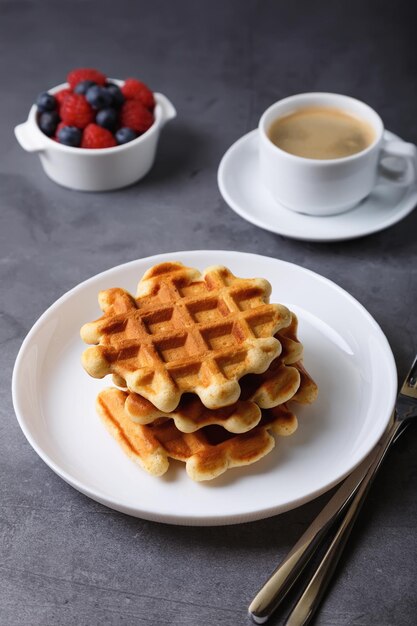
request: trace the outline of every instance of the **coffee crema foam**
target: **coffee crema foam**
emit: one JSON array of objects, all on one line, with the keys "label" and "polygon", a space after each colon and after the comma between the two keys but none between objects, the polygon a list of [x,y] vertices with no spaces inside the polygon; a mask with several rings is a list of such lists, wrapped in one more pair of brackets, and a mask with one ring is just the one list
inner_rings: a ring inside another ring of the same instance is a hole
[{"label": "coffee crema foam", "polygon": [[371,125],[363,120],[337,108],[317,107],[301,108],[290,114],[279,118],[272,122],[267,133],[270,140],[279,148],[291,154],[306,158],[323,160],[343,158],[361,152],[372,144],[375,138],[375,132]]}]

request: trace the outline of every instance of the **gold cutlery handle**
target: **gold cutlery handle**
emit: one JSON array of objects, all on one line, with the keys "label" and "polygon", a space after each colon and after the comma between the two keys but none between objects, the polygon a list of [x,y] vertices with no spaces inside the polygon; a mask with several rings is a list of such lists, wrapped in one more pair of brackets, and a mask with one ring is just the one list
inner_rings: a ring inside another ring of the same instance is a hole
[{"label": "gold cutlery handle", "polygon": [[367,457],[343,482],[333,496],[307,529],[286,557],[277,567],[255,596],[248,609],[253,620],[258,624],[265,623],[288,593],[298,579],[324,535],[355,494],[369,469],[380,454],[385,454],[387,447],[392,440],[391,435],[392,430],[396,425],[396,421],[386,432],[372,452]]},{"label": "gold cutlery handle", "polygon": [[286,621],[284,626],[302,626],[308,623],[314,614],[321,601],[346,544],[352,529],[372,483],[387,452],[393,442],[403,430],[404,423],[395,420],[384,436],[376,452],[373,456],[373,461],[345,511],[332,541],[310,580],[296,603]]}]

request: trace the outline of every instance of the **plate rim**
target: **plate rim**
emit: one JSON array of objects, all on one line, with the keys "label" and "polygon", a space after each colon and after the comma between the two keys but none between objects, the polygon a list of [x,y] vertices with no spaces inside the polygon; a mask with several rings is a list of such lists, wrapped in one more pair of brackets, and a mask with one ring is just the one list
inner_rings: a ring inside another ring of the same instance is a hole
[{"label": "plate rim", "polygon": [[[401,202],[403,202],[408,199],[404,207],[392,216],[385,222],[379,222],[373,226],[351,234],[341,234],[338,236],[333,236],[324,234],[315,236],[310,236],[297,233],[290,229],[281,228],[279,223],[275,224],[268,224],[264,221],[242,209],[237,201],[233,199],[226,187],[226,177],[224,173],[227,166],[234,153],[238,151],[241,145],[247,143],[259,133],[257,127],[238,138],[226,151],[223,155],[219,164],[217,172],[217,182],[220,193],[229,208],[246,221],[264,230],[292,239],[317,243],[345,241],[356,239],[380,232],[394,225],[406,217],[415,209],[417,202],[417,184],[411,184],[405,187],[407,191]],[[402,142],[407,143],[402,138],[388,130],[385,130],[391,137]],[[326,220],[326,216],[316,218]]]},{"label": "plate rim", "polygon": [[[146,520],[185,526],[214,526],[238,524],[267,518],[291,510],[309,502],[328,491],[346,477],[361,463],[383,434],[394,406],[397,393],[397,371],[394,356],[388,340],[379,324],[364,306],[357,299],[335,282],[319,273],[292,262],[265,255],[234,250],[201,249],[170,252],[139,258],[110,267],[82,281],[64,293],[47,308],[36,320],[24,338],[17,355],[13,369],[12,380],[12,394],[13,406],[18,423],[28,443],[49,468],[68,484],[91,499],[117,511]],[[292,266],[305,273],[313,276],[347,297],[360,311],[379,334],[392,376],[393,386],[386,420],[381,420],[379,430],[375,436],[371,446],[349,469],[308,494],[294,499],[286,503],[246,513],[207,516],[168,514],[133,508],[116,497],[109,499],[106,493],[84,484],[80,480],[61,468],[35,440],[26,424],[24,413],[20,411],[19,372],[26,351],[37,332],[48,319],[51,313],[72,297],[77,291],[100,278],[109,272],[118,271],[141,262],[156,263],[167,259],[165,258],[186,255],[241,255],[260,258],[286,265]]]}]

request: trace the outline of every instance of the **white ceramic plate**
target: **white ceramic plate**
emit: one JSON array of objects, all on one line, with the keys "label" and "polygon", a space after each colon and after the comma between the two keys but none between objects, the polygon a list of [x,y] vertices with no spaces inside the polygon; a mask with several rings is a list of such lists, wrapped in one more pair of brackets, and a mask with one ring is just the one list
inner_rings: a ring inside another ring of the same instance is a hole
[{"label": "white ceramic plate", "polygon": [[[376,322],[358,302],[338,286],[317,274],[298,266],[268,257],[229,251],[190,251],[160,255],[131,262],[106,271],[82,283],[63,296],[42,315],[24,341],[16,361],[13,378],[13,402],[20,425],[29,442],[45,462],[62,478],[84,494],[114,509],[142,518],[176,524],[221,525],[260,519],[285,511],[306,502],[330,488],[350,472],[374,446],[387,425],[396,395],[396,368],[388,342]],[[278,440],[275,450],[253,466],[232,469],[209,483],[194,483],[187,477],[183,464],[174,462],[164,477],[156,478],[147,474],[127,457],[108,433],[95,413],[95,398],[100,389],[111,384],[110,378],[101,381],[90,378],[81,367],[80,356],[85,347],[78,335],[82,323],[99,317],[97,294],[100,289],[119,286],[134,292],[139,278],[152,265],[170,258],[201,269],[213,264],[224,264],[241,277],[265,276],[273,285],[272,301],[287,304],[299,317],[299,335],[305,347],[305,365],[320,386],[319,398],[314,405],[297,408],[299,428],[293,436]]]},{"label": "white ceramic plate", "polygon": [[[352,239],[380,231],[398,222],[411,212],[417,203],[417,184],[407,187],[400,187],[385,179],[380,178],[372,193],[356,208],[339,215],[323,217],[311,216],[291,211],[275,201],[259,180],[258,171],[258,129],[245,135],[233,144],[222,158],[218,172],[218,183],[220,191],[225,201],[238,215],[257,226],[278,234],[301,240],[314,241],[335,241]],[[385,131],[387,138],[402,140],[391,132]]]}]

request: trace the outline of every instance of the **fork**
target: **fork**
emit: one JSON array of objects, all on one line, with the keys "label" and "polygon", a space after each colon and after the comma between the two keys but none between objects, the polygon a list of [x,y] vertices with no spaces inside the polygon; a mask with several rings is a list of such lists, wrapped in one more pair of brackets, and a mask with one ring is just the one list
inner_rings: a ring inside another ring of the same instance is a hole
[{"label": "fork", "polygon": [[308,623],[318,606],[323,596],[374,478],[391,445],[404,431],[409,419],[417,416],[417,355],[397,397],[396,405],[387,430],[375,448],[366,459],[342,484],[328,503],[308,528],[287,556],[279,565],[257,594],[249,607],[249,612],[256,623],[264,623],[286,596],[313,555],[316,548],[322,545],[336,519],[340,519],[332,541],[313,575],[301,594],[284,626],[301,626]]}]

